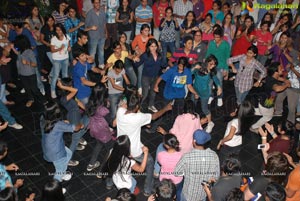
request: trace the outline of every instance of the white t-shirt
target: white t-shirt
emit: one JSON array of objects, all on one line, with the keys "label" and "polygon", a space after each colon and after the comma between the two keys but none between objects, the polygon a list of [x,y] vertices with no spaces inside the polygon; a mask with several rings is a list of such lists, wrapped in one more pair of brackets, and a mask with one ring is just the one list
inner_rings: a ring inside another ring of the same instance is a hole
[{"label": "white t-shirt", "polygon": [[63,44],[65,48],[60,51],[53,53],[52,52],[52,56],[53,60],[63,60],[68,59],[69,56],[68,51],[68,46],[70,39],[68,35],[67,34],[67,38],[64,36],[63,40],[57,40],[59,39],[55,36],[51,38],[51,45],[55,46],[55,49],[59,49]]},{"label": "white t-shirt", "polygon": [[124,165],[122,169],[114,173],[112,177],[114,183],[118,189],[125,188],[130,189],[132,186],[132,177],[131,170],[132,166],[136,163],[134,160],[123,157],[123,159],[122,163],[124,163]]},{"label": "white t-shirt", "polygon": [[141,136],[140,138],[141,132],[141,127],[150,123],[151,121],[152,116],[151,114],[139,113],[133,113],[125,114],[127,110],[125,108],[119,107],[121,108],[118,108],[116,117],[117,123],[117,132],[118,136],[124,135],[128,135],[129,138],[131,143],[131,154],[133,158],[140,156],[143,152],[142,151],[143,144],[141,142]]},{"label": "white t-shirt", "polygon": [[237,118],[234,119],[229,122],[228,122],[224,137],[227,137],[225,136],[229,135],[231,127],[235,127],[236,128],[235,133],[232,139],[224,143],[226,145],[232,147],[234,147],[242,144],[242,136],[240,135],[236,135],[239,131],[239,122]]}]

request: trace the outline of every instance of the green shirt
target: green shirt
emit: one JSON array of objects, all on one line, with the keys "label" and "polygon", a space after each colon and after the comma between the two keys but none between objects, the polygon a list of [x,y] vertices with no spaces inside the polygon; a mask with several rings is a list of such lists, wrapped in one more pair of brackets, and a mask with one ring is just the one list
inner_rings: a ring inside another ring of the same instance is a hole
[{"label": "green shirt", "polygon": [[228,70],[227,60],[230,56],[230,52],[231,52],[230,46],[228,42],[224,40],[223,39],[221,43],[218,47],[216,44],[215,40],[213,40],[209,42],[208,48],[206,53],[206,57],[207,57],[212,54],[213,55],[217,58],[218,62],[217,68],[220,69]]}]

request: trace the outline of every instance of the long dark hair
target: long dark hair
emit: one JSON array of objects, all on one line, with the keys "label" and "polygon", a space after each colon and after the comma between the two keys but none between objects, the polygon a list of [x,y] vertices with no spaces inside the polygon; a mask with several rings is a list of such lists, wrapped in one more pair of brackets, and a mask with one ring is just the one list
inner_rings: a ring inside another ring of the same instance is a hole
[{"label": "long dark hair", "polygon": [[199,116],[196,112],[196,110],[195,105],[193,101],[189,99],[186,99],[184,103],[184,108],[183,113],[187,114],[187,113],[191,114],[195,116],[195,118],[198,118]]},{"label": "long dark hair", "polygon": [[[197,64],[201,66],[201,69],[199,69],[198,74],[201,76],[207,75],[208,73],[210,74],[211,77],[215,75],[216,75],[217,71],[216,66],[218,65],[218,61],[216,57],[212,54],[210,55],[206,58],[204,63],[199,62],[195,64],[197,65]],[[208,70],[208,63],[210,62],[213,61],[215,62],[215,67],[209,71],[211,72],[209,73]]]},{"label": "long dark hair", "polygon": [[107,101],[106,101],[108,96],[107,89],[104,85],[100,84],[102,85],[96,85],[96,86],[92,88],[92,92],[86,107],[86,114],[90,117],[94,115],[96,111],[99,106],[103,106],[106,107],[107,105]]},{"label": "long dark hair", "polygon": [[244,135],[248,130],[249,132],[250,127],[252,126],[253,122],[254,112],[255,114],[254,108],[250,101],[244,101],[239,107],[238,112],[239,128],[239,135]]},{"label": "long dark hair", "polygon": [[158,56],[159,57],[160,57],[159,46],[157,40],[154,38],[150,38],[147,43],[146,46],[146,52],[148,57],[153,57],[153,56],[150,51],[150,47],[153,43],[154,44],[157,46],[156,52]]},{"label": "long dark hair", "polygon": [[53,128],[56,122],[60,121],[62,118],[62,116],[60,108],[58,104],[54,102],[48,102],[45,106],[45,110],[43,116],[42,114],[42,118],[44,130],[45,133],[50,133],[50,132]]},{"label": "long dark hair", "polygon": [[255,27],[254,20],[252,16],[247,16],[244,21],[243,25],[242,26],[241,32],[243,33],[247,28],[245,23],[246,21],[246,20],[250,19],[252,23],[252,24],[247,31],[247,35],[249,35],[253,30],[254,32]]},{"label": "long dark hair", "polygon": [[28,18],[33,19],[32,12],[34,8],[37,8],[39,12],[38,17],[38,18],[40,21],[42,25],[44,25],[44,21],[42,16],[40,14],[40,10],[38,6],[37,5],[33,5],[30,10],[31,11],[29,16],[28,17]]},{"label": "long dark hair", "polygon": [[53,16],[52,15],[48,15],[46,16],[45,17],[45,25],[43,26],[47,26],[50,31],[50,28],[47,22],[48,22],[48,21],[51,17],[54,22],[53,26],[55,29],[55,20]]},{"label": "long dark hair", "polygon": [[129,160],[130,152],[130,140],[128,136],[127,135],[123,135],[118,137],[110,154],[102,169],[103,174],[104,173],[107,173],[108,175],[112,175],[112,174],[125,168],[126,165],[127,167],[127,172],[131,166],[130,164],[128,165],[127,161],[131,161]]},{"label": "long dark hair", "polygon": [[225,27],[224,27],[226,20],[227,15],[230,15],[231,17],[231,23],[229,25],[231,26],[233,23],[232,24],[233,20],[233,14],[230,12],[228,13],[224,16],[224,18],[222,22],[222,26],[223,30]]},{"label": "long dark hair", "polygon": [[59,37],[56,31],[56,28],[59,27],[63,33],[66,38],[67,38],[66,31],[66,30],[63,24],[59,23],[57,25],[56,23],[54,27],[55,33],[55,35],[58,40],[59,38]]},{"label": "long dark hair", "polygon": [[164,144],[169,146],[171,148],[175,149],[177,152],[180,151],[179,142],[177,138],[174,134],[166,134],[165,136],[164,134],[163,142]]},{"label": "long dark hair", "polygon": [[[184,20],[182,24],[183,24],[184,28],[191,28],[197,25],[196,17],[194,12],[192,11],[188,11],[185,16]],[[188,27],[187,16],[191,13],[192,13],[194,18],[190,26],[191,27]]]},{"label": "long dark hair", "polygon": [[[73,79],[68,77],[67,78],[63,78],[62,77],[61,82],[63,86],[73,87]],[[69,93],[69,91],[58,88],[57,87],[57,92],[58,96],[63,97],[68,95]]]},{"label": "long dark hair", "polygon": [[46,183],[43,189],[42,196],[42,197],[41,201],[64,201],[65,199],[64,194],[63,196],[62,186],[60,182],[54,179],[52,179]]},{"label": "long dark hair", "polygon": [[272,14],[268,12],[266,12],[263,17],[261,21],[262,22],[267,21],[265,19],[267,15],[269,15],[271,20],[270,21],[270,27],[272,23],[273,25],[274,21],[274,18]]}]

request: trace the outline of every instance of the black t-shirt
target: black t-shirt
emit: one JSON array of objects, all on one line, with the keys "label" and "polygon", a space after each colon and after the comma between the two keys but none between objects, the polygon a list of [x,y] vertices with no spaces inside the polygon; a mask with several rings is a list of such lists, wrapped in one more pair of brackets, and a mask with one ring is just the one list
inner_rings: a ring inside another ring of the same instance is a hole
[{"label": "black t-shirt", "polygon": [[[49,43],[51,43],[51,39],[54,35],[55,37],[55,31],[54,29],[51,31],[48,26],[43,26],[41,30],[41,32],[44,36],[44,40]],[[49,52],[50,52],[50,47],[47,47],[46,51]]]},{"label": "black t-shirt", "polygon": [[212,191],[212,196],[214,201],[221,201],[225,200],[226,195],[234,188],[239,188],[241,184],[242,180],[242,179],[241,175],[234,175],[232,176],[228,176],[220,177],[216,184],[213,186]]},{"label": "black t-shirt", "polygon": [[[118,30],[121,31],[131,31],[131,26],[132,24],[127,21],[131,18],[130,17],[131,12],[133,12],[131,8],[128,6],[126,11],[124,11],[122,6],[120,6],[117,11],[119,12],[119,20],[125,20],[124,22],[120,23],[118,23]],[[129,37],[128,35],[127,37]]]},{"label": "black t-shirt", "polygon": [[[260,103],[264,106],[270,107],[269,103],[270,104],[271,104],[270,102],[266,102],[266,99],[269,99],[271,102],[271,98],[273,103],[274,104],[277,94],[273,89],[274,85],[281,85],[282,83],[282,82],[270,76],[267,76],[265,81],[266,81],[264,85],[264,92],[261,96],[260,99]],[[266,104],[268,105],[265,105]]]},{"label": "black t-shirt", "polygon": [[264,193],[267,186],[270,182],[271,181],[267,178],[263,176],[260,175],[253,178],[253,181],[250,185],[249,183],[249,188],[252,194],[254,194],[258,199],[259,195],[261,195],[259,199],[256,200],[260,201],[264,201]]},{"label": "black t-shirt", "polygon": [[74,53],[75,52],[79,49],[83,49],[86,54],[88,54],[88,49],[87,45],[83,45],[83,46],[80,45],[76,42],[72,47],[72,53],[74,58],[75,58]]}]

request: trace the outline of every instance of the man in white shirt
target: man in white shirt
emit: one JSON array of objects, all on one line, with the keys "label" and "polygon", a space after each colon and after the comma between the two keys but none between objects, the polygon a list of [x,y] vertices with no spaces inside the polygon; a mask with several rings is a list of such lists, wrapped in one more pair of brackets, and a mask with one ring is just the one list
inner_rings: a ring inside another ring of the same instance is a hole
[{"label": "man in white shirt", "polygon": [[[172,110],[172,106],[173,105],[169,104],[162,109],[157,112],[152,114],[148,113],[143,113],[139,112],[140,106],[140,99],[137,94],[132,94],[127,97],[127,105],[123,103],[119,108],[117,112],[116,118],[117,124],[117,130],[118,136],[124,135],[128,135],[130,139],[131,145],[131,155],[136,161],[141,162],[144,156],[143,154],[142,147],[144,146],[141,141],[141,127],[150,124],[151,120],[155,120],[161,116],[166,112]],[[153,159],[151,155],[148,156],[146,171],[146,177],[144,185],[144,196],[150,196],[152,192],[153,184],[153,175],[154,163]]]}]

